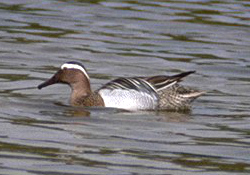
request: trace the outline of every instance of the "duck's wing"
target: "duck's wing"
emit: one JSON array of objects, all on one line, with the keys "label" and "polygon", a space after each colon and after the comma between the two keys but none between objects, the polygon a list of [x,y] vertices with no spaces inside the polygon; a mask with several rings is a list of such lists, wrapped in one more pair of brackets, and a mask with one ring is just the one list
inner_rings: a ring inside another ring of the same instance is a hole
[{"label": "duck's wing", "polygon": [[156,92],[155,88],[146,80],[142,78],[138,77],[131,77],[127,78],[118,78],[106,84],[99,89],[107,89],[114,90],[118,89],[125,90],[134,90],[136,91],[145,93],[150,94],[155,94]]},{"label": "duck's wing", "polygon": [[190,71],[186,72],[171,76],[160,75],[158,76],[148,77],[144,77],[145,80],[153,86],[156,91],[160,91],[174,85],[179,82],[182,81],[183,78],[193,73],[195,73],[195,71]]}]

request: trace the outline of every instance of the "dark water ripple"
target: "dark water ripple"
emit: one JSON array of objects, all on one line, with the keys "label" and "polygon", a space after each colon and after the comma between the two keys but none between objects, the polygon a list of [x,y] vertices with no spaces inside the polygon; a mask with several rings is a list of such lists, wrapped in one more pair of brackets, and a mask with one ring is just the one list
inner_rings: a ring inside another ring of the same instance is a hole
[{"label": "dark water ripple", "polygon": [[[148,174],[250,174],[249,134],[250,79],[249,36],[250,14],[248,1],[202,1],[198,0],[190,1],[131,1],[127,0],[115,1],[107,0],[85,1],[81,0],[59,1],[10,0],[0,2],[0,137],[0,174]],[[61,85],[53,86],[42,91],[36,89],[37,85],[52,75],[62,63],[71,60],[83,62],[90,74],[93,90],[117,76],[132,76],[166,74],[172,74],[188,70],[196,70],[197,73],[187,78],[183,83],[209,92],[194,103],[192,112],[187,114],[166,112],[144,112],[130,113],[113,109],[91,108],[71,108],[68,103],[69,88]]]}]

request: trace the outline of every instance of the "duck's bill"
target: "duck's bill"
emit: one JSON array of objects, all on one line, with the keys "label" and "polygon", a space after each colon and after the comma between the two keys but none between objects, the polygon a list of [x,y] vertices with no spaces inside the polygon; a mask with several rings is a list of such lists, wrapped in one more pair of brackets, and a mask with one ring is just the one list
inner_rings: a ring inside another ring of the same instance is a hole
[{"label": "duck's bill", "polygon": [[56,73],[55,75],[46,81],[39,85],[38,86],[38,87],[36,88],[41,89],[48,86],[52,85],[56,83],[58,83],[58,77]]}]

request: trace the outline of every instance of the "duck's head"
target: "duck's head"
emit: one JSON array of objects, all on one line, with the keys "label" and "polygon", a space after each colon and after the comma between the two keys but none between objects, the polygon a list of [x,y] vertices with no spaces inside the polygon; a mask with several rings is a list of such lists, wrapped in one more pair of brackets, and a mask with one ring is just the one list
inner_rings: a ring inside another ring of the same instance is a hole
[{"label": "duck's head", "polygon": [[62,83],[70,85],[73,90],[77,85],[81,85],[83,89],[86,85],[85,89],[86,88],[90,89],[89,77],[85,68],[81,63],[73,61],[69,62],[67,62],[63,64],[57,72],[49,79],[38,86],[38,89],[41,89],[50,85],[52,85],[58,83]]}]

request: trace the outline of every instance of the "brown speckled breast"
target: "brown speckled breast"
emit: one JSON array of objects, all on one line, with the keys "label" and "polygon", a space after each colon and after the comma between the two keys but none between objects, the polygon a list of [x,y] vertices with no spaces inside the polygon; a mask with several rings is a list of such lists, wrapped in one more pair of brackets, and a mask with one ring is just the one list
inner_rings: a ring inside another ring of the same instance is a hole
[{"label": "brown speckled breast", "polygon": [[102,98],[98,93],[94,92],[95,93],[92,93],[89,95],[88,96],[80,97],[71,103],[73,104],[71,105],[78,106],[105,106],[104,103],[103,99]]}]

